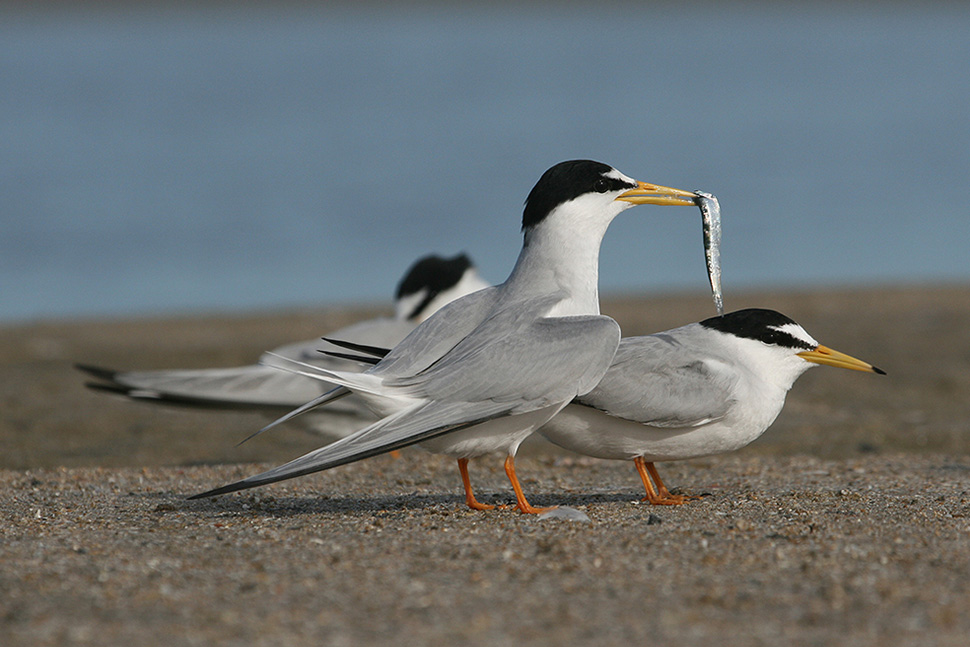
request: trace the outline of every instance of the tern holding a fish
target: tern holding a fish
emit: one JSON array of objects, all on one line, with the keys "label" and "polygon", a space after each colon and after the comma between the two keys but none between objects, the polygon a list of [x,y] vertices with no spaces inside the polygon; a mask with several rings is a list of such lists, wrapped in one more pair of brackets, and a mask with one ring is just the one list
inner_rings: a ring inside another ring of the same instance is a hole
[{"label": "tern holding a fish", "polygon": [[353,390],[384,418],[356,433],[274,469],[193,497],[213,496],[312,473],[418,443],[429,450],[458,458],[469,507],[489,508],[474,499],[467,475],[467,459],[498,451],[506,452],[505,466],[521,512],[542,512],[527,502],[515,473],[514,456],[520,443],[576,397],[593,389],[610,367],[621,337],[618,324],[599,312],[598,267],[600,244],[612,219],[637,204],[697,206],[696,194],[637,181],[604,164],[580,159],[557,164],[543,174],[526,201],[522,223],[525,241],[509,278],[502,285],[483,289],[447,305],[418,327],[379,362],[362,374],[331,371],[296,362],[290,364],[298,373],[343,385],[297,410],[302,412]]}]

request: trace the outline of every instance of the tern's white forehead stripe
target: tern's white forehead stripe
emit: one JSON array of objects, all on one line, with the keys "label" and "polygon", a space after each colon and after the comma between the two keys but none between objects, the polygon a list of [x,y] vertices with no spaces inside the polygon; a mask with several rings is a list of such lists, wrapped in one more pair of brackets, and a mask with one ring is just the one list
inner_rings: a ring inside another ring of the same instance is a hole
[{"label": "tern's white forehead stripe", "polygon": [[769,328],[788,335],[813,347],[817,346],[820,344],[813,338],[799,325],[795,323],[790,323],[779,326],[769,326]]},{"label": "tern's white forehead stripe", "polygon": [[637,181],[629,177],[614,168],[604,174],[605,177],[618,180],[629,183],[629,184],[636,185]]}]

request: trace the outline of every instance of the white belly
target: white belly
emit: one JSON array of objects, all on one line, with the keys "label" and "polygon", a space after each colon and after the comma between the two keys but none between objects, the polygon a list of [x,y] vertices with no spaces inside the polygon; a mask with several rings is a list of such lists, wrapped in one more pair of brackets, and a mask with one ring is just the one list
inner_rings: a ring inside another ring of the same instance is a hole
[{"label": "white belly", "polygon": [[496,452],[503,452],[514,456],[521,442],[552,417],[564,405],[558,404],[528,413],[502,417],[462,430],[448,433],[442,436],[420,443],[421,447],[433,453],[443,454],[456,458],[472,458]]},{"label": "white belly", "polygon": [[745,446],[761,435],[774,419],[777,412],[768,420],[738,420],[731,417],[695,427],[677,428],[658,428],[607,415],[601,411],[586,406],[570,404],[539,430],[541,434],[555,444],[578,453],[599,458],[629,460],[641,456],[648,461],[681,460],[733,451]]}]

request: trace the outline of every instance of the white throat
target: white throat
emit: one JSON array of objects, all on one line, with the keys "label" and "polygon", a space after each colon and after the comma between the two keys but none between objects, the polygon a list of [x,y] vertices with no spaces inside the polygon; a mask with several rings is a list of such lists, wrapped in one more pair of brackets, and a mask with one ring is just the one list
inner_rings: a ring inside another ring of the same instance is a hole
[{"label": "white throat", "polygon": [[541,222],[526,233],[523,249],[505,286],[513,293],[530,292],[561,295],[561,300],[548,316],[599,314],[598,273],[600,246],[609,225],[614,217],[633,204],[613,200],[604,210],[604,196],[600,194],[587,194],[558,207]]}]

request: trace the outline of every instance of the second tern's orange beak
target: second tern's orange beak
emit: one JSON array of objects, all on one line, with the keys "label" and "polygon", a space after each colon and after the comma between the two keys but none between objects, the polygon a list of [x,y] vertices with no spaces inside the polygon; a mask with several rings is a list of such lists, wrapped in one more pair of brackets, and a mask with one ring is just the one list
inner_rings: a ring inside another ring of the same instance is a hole
[{"label": "second tern's orange beak", "polygon": [[822,345],[818,345],[815,349],[796,353],[805,360],[812,363],[831,366],[853,370],[885,374],[882,370],[868,363]]}]

